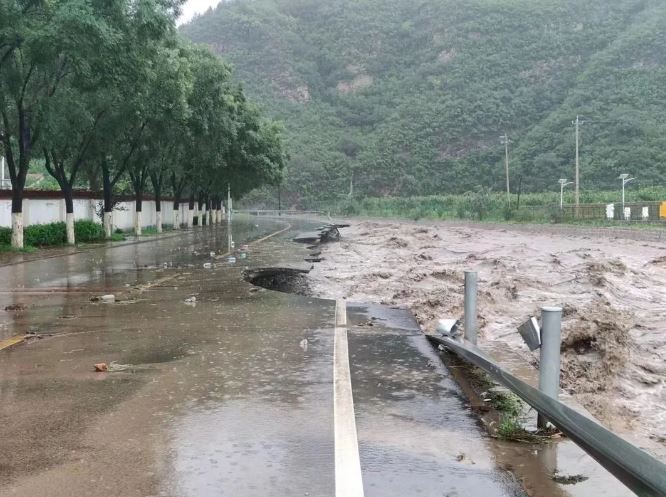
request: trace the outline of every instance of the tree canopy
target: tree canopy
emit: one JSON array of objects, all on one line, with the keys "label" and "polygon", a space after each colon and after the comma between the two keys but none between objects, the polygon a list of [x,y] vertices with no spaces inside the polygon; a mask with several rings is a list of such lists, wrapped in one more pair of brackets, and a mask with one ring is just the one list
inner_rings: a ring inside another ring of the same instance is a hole
[{"label": "tree canopy", "polygon": [[[279,182],[286,157],[279,126],[264,117],[246,97],[241,86],[232,79],[231,68],[217,56],[180,38],[174,25],[183,0],[0,0],[0,150],[6,157],[12,185],[13,244],[22,246],[22,200],[28,171],[41,162],[65,195],[67,213],[73,215],[72,190],[86,181],[104,187],[105,212],[109,217],[113,209],[113,194],[121,184],[131,187],[136,199],[136,211],[140,213],[143,194],[152,188],[158,200],[167,192],[180,196],[186,192],[212,205],[219,201],[230,183],[236,196],[262,184]],[[73,244],[73,227],[68,241]]]},{"label": "tree canopy", "polygon": [[573,179],[574,131],[571,122],[578,114],[585,123],[581,128],[582,188],[588,190],[609,188],[620,172],[639,174],[642,185],[663,183],[666,94],[666,38],[666,3],[653,0],[448,0],[342,0],[328,3],[317,0],[245,0],[225,3],[181,28],[181,32],[195,42],[205,43],[235,65],[235,76],[246,84],[247,91],[273,116],[284,121],[290,156],[284,190],[295,204],[348,193],[352,176],[355,193],[375,196],[460,193],[482,186],[503,190],[503,147],[499,138],[507,132],[511,140],[511,173],[517,188],[521,175],[523,191],[557,190],[559,177]]}]

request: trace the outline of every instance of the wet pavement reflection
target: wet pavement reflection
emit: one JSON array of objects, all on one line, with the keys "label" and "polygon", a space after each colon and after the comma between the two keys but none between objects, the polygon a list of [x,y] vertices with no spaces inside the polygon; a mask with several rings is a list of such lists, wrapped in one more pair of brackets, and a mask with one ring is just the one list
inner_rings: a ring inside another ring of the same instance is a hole
[{"label": "wet pavement reflection", "polygon": [[[24,310],[1,312],[3,337],[33,332],[41,336],[0,354],[0,496],[236,496],[335,496],[335,461],[333,403],[334,302],[258,289],[243,280],[243,269],[277,266],[307,268],[308,247],[291,241],[299,230],[312,230],[317,224],[292,219],[276,221],[248,217],[235,220],[230,234],[226,224],[201,228],[141,244],[101,248],[47,260],[0,267],[0,308],[20,304]],[[454,381],[406,312],[373,306],[349,306],[349,351],[362,472],[366,496],[525,496],[516,478],[497,462],[497,447],[486,437]],[[92,296],[116,294],[116,303],[90,302]],[[112,367],[110,372],[93,372],[93,365],[102,361]]]}]

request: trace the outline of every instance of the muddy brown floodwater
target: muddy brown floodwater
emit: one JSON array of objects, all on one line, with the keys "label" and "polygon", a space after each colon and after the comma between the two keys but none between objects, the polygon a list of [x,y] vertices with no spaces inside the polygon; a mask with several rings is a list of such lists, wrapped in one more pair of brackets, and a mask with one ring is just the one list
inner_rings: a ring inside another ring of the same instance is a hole
[{"label": "muddy brown floodwater", "polygon": [[474,226],[383,221],[358,221],[344,231],[341,243],[326,245],[310,277],[311,289],[316,296],[410,307],[424,330],[432,330],[437,319],[448,316],[459,318],[463,313],[463,270],[470,269],[479,271],[479,321],[481,342],[509,347],[523,356],[526,362],[536,363],[537,358],[522,342],[516,327],[545,305],[560,305],[564,308],[562,349],[563,387],[607,426],[650,444],[662,455],[666,450],[666,244],[632,240],[573,230],[507,228],[503,229]]}]

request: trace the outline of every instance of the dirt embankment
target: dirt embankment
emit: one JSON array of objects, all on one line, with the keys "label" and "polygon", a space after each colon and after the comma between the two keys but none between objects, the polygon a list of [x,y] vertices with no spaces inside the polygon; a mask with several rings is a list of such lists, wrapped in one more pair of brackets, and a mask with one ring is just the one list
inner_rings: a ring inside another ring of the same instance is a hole
[{"label": "dirt embankment", "polygon": [[521,341],[516,329],[528,316],[537,315],[542,305],[561,305],[564,309],[563,334],[563,385],[599,419],[617,429],[628,429],[666,445],[666,255],[666,244],[538,231],[485,228],[368,221],[359,223],[344,231],[341,243],[326,246],[322,255],[324,259],[310,274],[311,288],[319,296],[409,306],[424,329],[431,329],[437,319],[446,316],[460,317],[463,313],[463,270],[472,269],[479,271],[479,321],[481,340],[502,342],[520,351],[528,362],[537,360]]}]

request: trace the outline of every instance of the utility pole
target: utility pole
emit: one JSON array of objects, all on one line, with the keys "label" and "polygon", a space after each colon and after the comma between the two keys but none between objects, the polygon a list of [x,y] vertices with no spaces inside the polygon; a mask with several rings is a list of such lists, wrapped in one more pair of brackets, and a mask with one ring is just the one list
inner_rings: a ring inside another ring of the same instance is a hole
[{"label": "utility pole", "polygon": [[505,146],[505,168],[506,184],[507,198],[507,202],[510,203],[510,191],[509,168],[509,143],[510,141],[506,133],[501,137],[501,141]]},{"label": "utility pole", "polygon": [[580,125],[584,123],[582,120],[581,122],[577,114],[576,120],[571,123],[575,125],[575,211],[576,217],[579,217],[580,191],[580,159],[579,155],[580,135]]}]

